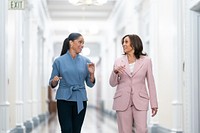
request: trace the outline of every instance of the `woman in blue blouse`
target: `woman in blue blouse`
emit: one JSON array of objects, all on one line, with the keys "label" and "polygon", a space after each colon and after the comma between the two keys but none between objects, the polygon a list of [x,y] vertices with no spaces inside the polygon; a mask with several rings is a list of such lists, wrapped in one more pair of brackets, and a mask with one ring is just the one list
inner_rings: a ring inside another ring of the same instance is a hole
[{"label": "woman in blue blouse", "polygon": [[49,83],[52,88],[56,87],[59,83],[59,86],[56,94],[58,114],[59,121],[61,128],[62,133],[79,133],[81,132],[81,128],[84,120],[87,104],[87,96],[85,84],[89,87],[93,87],[95,83],[95,79],[94,75],[95,69],[95,65],[87,58],[79,54],[84,46],[84,39],[82,35],[78,33],[71,33],[64,41],[60,57],[56,58],[54,62],[52,67],[53,67]]}]

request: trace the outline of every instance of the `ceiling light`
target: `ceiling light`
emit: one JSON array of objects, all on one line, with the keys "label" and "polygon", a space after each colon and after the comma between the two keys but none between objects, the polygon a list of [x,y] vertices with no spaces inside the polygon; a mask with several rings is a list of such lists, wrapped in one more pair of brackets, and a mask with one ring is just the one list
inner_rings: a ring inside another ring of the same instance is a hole
[{"label": "ceiling light", "polygon": [[70,3],[74,5],[102,5],[106,3],[107,3],[108,0],[69,0],[69,4]]}]

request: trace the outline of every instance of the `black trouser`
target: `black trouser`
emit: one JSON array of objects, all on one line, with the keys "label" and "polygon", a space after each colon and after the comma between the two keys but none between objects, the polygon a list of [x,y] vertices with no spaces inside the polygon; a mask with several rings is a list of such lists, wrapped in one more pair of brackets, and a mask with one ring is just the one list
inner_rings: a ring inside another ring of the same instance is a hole
[{"label": "black trouser", "polygon": [[78,115],[77,108],[77,102],[71,101],[57,100],[58,117],[62,133],[79,133],[81,132],[81,128],[83,123],[86,111],[87,103],[86,101],[83,101],[84,108]]}]

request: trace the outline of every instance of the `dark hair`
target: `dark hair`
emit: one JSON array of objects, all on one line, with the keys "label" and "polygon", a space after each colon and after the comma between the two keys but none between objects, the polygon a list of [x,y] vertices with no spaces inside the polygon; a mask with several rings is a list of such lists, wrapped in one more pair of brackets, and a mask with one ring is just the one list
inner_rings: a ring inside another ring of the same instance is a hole
[{"label": "dark hair", "polygon": [[122,43],[123,44],[125,37],[129,37],[131,44],[131,46],[134,50],[134,55],[135,55],[137,59],[139,59],[141,55],[147,56],[147,54],[145,53],[143,53],[143,45],[141,40],[139,36],[134,34],[130,34],[132,35],[129,34],[127,35],[125,35],[122,39],[121,41]]},{"label": "dark hair", "polygon": [[69,42],[70,40],[73,41],[80,37],[81,36],[83,36],[79,33],[72,33],[70,34],[69,34],[68,38],[67,38],[64,40],[61,52],[60,56],[64,54],[69,50],[70,46]]}]

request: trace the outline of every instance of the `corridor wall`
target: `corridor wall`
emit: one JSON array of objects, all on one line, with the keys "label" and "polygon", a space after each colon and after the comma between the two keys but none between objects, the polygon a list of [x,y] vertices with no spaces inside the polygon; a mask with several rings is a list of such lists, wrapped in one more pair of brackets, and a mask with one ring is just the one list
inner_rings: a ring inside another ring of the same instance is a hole
[{"label": "corridor wall", "polygon": [[[173,132],[179,133],[183,132],[190,133],[199,133],[199,115],[197,112],[199,109],[199,100],[200,94],[197,88],[199,88],[199,75],[200,75],[198,67],[199,57],[199,27],[199,19],[200,7],[199,0],[161,0],[163,1],[155,0],[125,0],[120,2],[117,8],[112,15],[110,20],[111,26],[109,30],[107,40],[111,44],[104,47],[105,51],[102,53],[103,57],[102,62],[105,73],[103,73],[104,81],[103,88],[112,89],[112,92],[106,93],[107,90],[104,90],[104,100],[111,100],[105,104],[105,110],[110,110],[111,103],[115,88],[111,88],[107,83],[109,75],[112,70],[112,66],[106,67],[106,62],[114,62],[114,59],[122,54],[120,42],[123,35],[137,33],[143,39],[144,49],[152,59],[153,65],[153,70],[156,84],[159,103],[159,108],[157,116],[153,118],[150,115],[150,110],[148,119],[149,131],[153,133],[164,133]],[[110,98],[107,98],[109,94]]]},{"label": "corridor wall", "polygon": [[44,121],[48,116],[47,100],[48,82],[49,74],[51,70],[52,56],[52,47],[51,32],[48,26],[48,12],[45,8],[46,0],[39,1],[41,0],[32,1],[27,0],[26,2],[25,9],[19,10],[8,10],[8,1],[1,1],[1,18],[0,25],[2,30],[1,31],[0,46],[2,51],[1,54],[1,60],[0,69],[1,74],[0,97],[0,117],[1,121],[0,128],[1,133],[13,132],[17,132],[21,133],[30,132],[34,128],[38,126],[40,122]]}]

